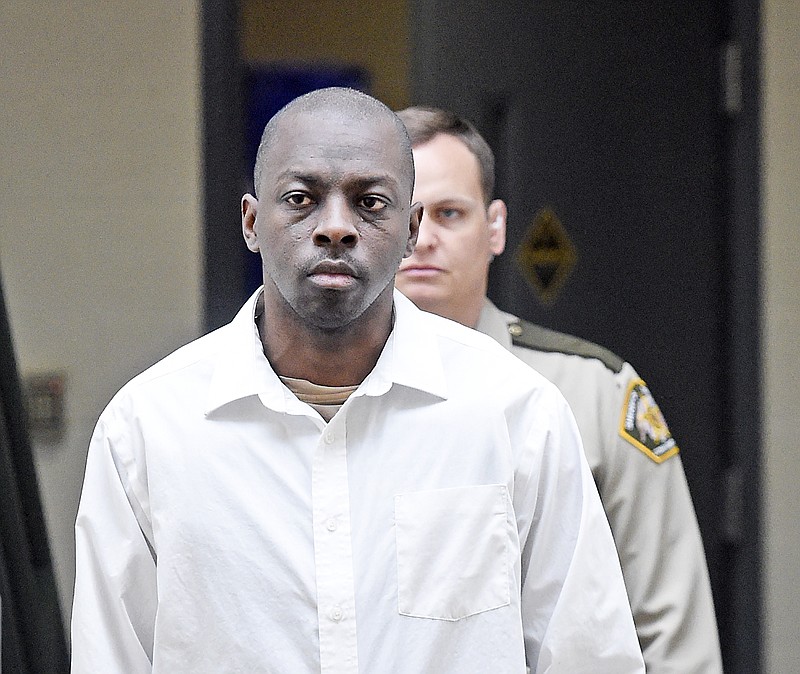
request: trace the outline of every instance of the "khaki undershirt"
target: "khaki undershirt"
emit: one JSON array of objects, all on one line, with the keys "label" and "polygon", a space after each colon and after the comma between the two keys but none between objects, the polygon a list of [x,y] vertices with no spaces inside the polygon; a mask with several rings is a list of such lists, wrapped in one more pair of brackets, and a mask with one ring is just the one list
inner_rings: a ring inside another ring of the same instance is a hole
[{"label": "khaki undershirt", "polygon": [[327,423],[334,416],[358,385],[346,386],[328,386],[318,385],[306,380],[280,376],[281,381],[298,399],[314,408],[323,418]]}]

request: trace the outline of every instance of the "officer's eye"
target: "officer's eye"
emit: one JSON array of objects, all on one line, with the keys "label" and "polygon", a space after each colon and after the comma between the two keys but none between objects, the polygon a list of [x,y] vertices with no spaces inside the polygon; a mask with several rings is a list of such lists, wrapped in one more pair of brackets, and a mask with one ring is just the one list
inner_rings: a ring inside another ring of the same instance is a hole
[{"label": "officer's eye", "polygon": [[440,218],[444,220],[450,220],[455,219],[461,216],[462,214],[460,210],[455,208],[443,208],[439,210]]}]

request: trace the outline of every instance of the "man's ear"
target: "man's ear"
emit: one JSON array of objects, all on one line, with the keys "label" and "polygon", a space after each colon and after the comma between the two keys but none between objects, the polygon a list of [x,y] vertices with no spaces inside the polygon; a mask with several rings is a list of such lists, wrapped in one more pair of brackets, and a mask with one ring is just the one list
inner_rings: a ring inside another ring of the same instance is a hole
[{"label": "man's ear", "polygon": [[403,257],[408,258],[413,254],[416,244],[423,213],[423,204],[420,202],[416,202],[410,207],[409,224],[409,235],[405,252]]},{"label": "man's ear", "polygon": [[248,249],[253,252],[259,252],[258,236],[255,230],[255,226],[258,206],[258,202],[256,198],[248,193],[243,196],[241,202],[242,226],[243,235]]},{"label": "man's ear", "polygon": [[493,256],[498,255],[504,251],[506,240],[506,232],[507,210],[506,204],[501,199],[496,199],[491,202],[487,210],[488,217],[489,239],[489,249]]}]

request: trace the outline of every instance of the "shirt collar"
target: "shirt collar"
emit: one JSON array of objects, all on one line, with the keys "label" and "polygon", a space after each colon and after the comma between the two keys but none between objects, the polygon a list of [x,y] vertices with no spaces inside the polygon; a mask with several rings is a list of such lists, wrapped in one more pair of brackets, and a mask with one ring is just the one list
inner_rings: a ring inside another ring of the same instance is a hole
[{"label": "shirt collar", "polygon": [[[265,406],[280,412],[301,413],[305,408],[282,383],[266,358],[255,322],[256,303],[262,291],[260,287],[248,300],[229,324],[220,329],[220,346],[213,359],[213,371],[205,406],[206,416],[233,401],[257,395]],[[395,384],[420,390],[446,399],[446,385],[436,333],[430,329],[429,318],[399,292],[394,290],[394,327],[374,368],[354,394],[375,396],[384,394]]]},{"label": "shirt collar", "polygon": [[213,359],[214,372],[210,381],[205,410],[206,416],[228,403],[257,394],[267,406],[280,410],[285,410],[285,388],[273,370],[264,354],[255,321],[256,303],[262,292],[260,287],[247,301],[229,324],[220,329],[220,338],[219,349]]},{"label": "shirt collar", "polygon": [[393,383],[429,393],[440,398],[447,398],[447,389],[437,333],[432,327],[431,321],[442,320],[420,310],[395,288],[394,295],[394,323],[393,330],[374,369],[365,380],[357,392],[366,395],[380,395],[386,392]]}]

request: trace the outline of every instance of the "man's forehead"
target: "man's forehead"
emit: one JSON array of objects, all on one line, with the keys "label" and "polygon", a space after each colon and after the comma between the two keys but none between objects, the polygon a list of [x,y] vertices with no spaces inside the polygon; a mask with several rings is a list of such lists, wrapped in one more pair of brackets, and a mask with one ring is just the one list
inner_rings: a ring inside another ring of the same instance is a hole
[{"label": "man's forehead", "polygon": [[352,119],[344,115],[315,110],[292,113],[276,125],[266,165],[273,167],[280,176],[311,176],[328,172],[345,172],[354,179],[369,180],[384,180],[400,182],[405,171],[402,145],[397,132],[389,119]]},{"label": "man's forehead", "polygon": [[345,127],[360,133],[375,134],[382,134],[399,140],[396,128],[391,119],[384,115],[368,114],[363,111],[350,109],[344,106],[326,106],[313,108],[304,108],[286,111],[279,119],[274,132],[276,136],[300,132],[307,134],[324,136],[337,127]]},{"label": "man's forehead", "polygon": [[327,89],[300,97],[280,110],[265,127],[258,153],[254,174],[256,190],[302,158],[326,158],[333,162],[352,162],[360,159],[397,177],[410,198],[413,187],[414,171],[410,140],[401,120],[388,108],[377,100],[353,90]]},{"label": "man's forehead", "polygon": [[277,165],[300,167],[304,166],[317,168],[328,163],[348,165],[354,171],[374,171],[376,166],[383,166],[383,172],[390,173],[401,170],[402,153],[398,145],[390,135],[344,124],[340,125],[310,124],[296,127],[276,136],[272,151],[272,161]]}]

